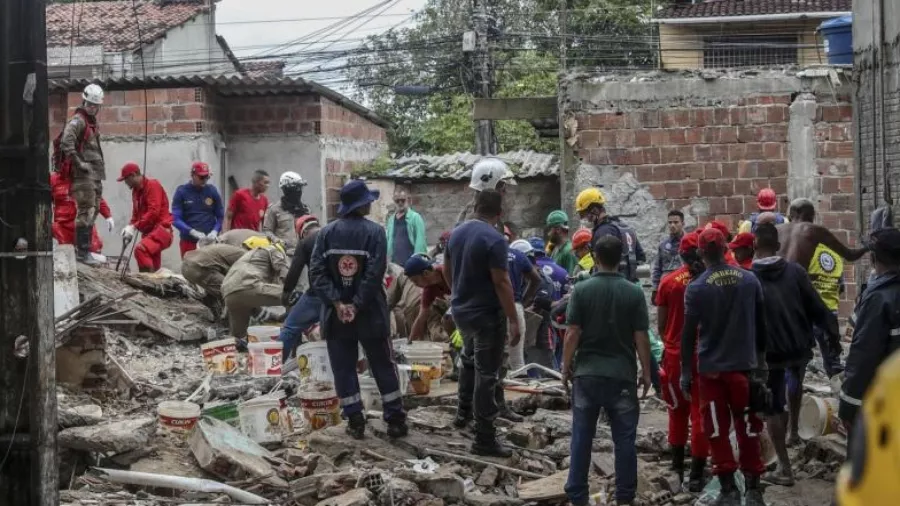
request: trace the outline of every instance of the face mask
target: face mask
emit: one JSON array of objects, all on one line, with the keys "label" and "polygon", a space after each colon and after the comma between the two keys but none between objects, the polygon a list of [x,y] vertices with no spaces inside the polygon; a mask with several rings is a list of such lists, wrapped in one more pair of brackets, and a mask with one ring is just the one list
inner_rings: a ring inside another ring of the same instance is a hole
[{"label": "face mask", "polygon": [[592,219],[586,218],[584,218],[580,220],[580,225],[582,228],[586,228],[590,230],[594,228],[594,223]]}]

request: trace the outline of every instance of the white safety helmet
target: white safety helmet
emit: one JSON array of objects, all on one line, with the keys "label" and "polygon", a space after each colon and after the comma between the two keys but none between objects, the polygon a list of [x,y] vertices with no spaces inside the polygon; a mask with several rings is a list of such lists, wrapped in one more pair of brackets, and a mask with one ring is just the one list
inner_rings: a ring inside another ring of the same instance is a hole
[{"label": "white safety helmet", "polygon": [[519,251],[523,254],[527,255],[533,252],[534,250],[533,246],[526,240],[522,239],[517,240],[512,242],[509,246],[509,248]]},{"label": "white safety helmet", "polygon": [[479,161],[474,165],[469,186],[476,191],[495,190],[500,181],[504,181],[506,184],[515,185],[514,175],[505,162],[498,158],[490,157]]},{"label": "white safety helmet", "polygon": [[84,102],[86,102],[97,105],[102,105],[104,101],[104,92],[102,88],[98,85],[94,84],[90,84],[84,89],[82,97]]},{"label": "white safety helmet", "polygon": [[307,183],[297,172],[289,171],[284,173],[280,176],[279,183],[279,188],[294,187],[302,187],[307,185]]}]

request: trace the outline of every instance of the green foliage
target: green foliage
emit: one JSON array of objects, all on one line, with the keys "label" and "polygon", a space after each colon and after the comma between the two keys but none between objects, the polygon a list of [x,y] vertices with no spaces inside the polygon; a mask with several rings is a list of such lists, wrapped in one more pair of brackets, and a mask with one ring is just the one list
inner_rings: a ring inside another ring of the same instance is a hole
[{"label": "green foliage", "polygon": [[365,166],[357,167],[352,171],[351,175],[355,177],[362,177],[366,176],[370,177],[383,175],[393,168],[395,165],[393,160],[386,152]]}]

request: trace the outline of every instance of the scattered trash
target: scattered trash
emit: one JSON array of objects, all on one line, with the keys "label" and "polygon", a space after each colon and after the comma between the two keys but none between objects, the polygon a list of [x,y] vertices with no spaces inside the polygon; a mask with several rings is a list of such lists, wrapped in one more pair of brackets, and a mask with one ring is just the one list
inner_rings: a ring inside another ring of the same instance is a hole
[{"label": "scattered trash", "polygon": [[218,374],[233,374],[237,372],[238,366],[236,343],[235,338],[231,338],[211,342],[201,345],[202,356],[208,371]]},{"label": "scattered trash", "polygon": [[98,468],[94,469],[104,478],[115,483],[171,488],[183,490],[226,494],[235,500],[245,504],[270,504],[269,500],[254,494],[211,480],[146,473]]},{"label": "scattered trash", "polygon": [[282,364],[283,342],[265,341],[267,342],[251,342],[248,344],[249,358],[249,374],[254,377],[263,377],[268,376],[281,377],[282,373]]},{"label": "scattered trash", "polygon": [[301,378],[307,381],[314,382],[318,382],[333,383],[334,380],[327,351],[327,343],[323,341],[305,343],[297,348],[297,361]]},{"label": "scattered trash", "polygon": [[807,395],[803,399],[798,418],[799,427],[798,434],[803,440],[808,440],[821,435],[825,435],[837,432],[839,423],[836,419],[836,415],[838,406],[838,400],[830,398],[823,398]]},{"label": "scattered trash", "polygon": [[202,411],[202,416],[217,419],[226,423],[236,428],[240,428],[240,420],[237,402],[220,402],[211,405],[207,405]]},{"label": "scattered trash", "polygon": [[298,394],[304,418],[313,430],[318,430],[330,426],[336,425],[340,423],[340,404],[336,392],[331,388],[330,384],[318,383],[309,386]]},{"label": "scattered trash", "polygon": [[261,343],[271,341],[277,341],[279,338],[281,330],[281,326],[267,325],[262,325],[258,326],[250,326],[247,330],[247,339],[249,343]]},{"label": "scattered trash", "polygon": [[164,401],[159,404],[158,413],[159,426],[164,430],[176,434],[186,435],[192,431],[198,421],[201,414],[201,409],[199,405],[190,402],[176,401]]},{"label": "scattered trash", "polygon": [[424,458],[426,459],[410,459],[406,461],[412,465],[412,470],[418,473],[427,474],[434,474],[438,470],[440,466],[429,457]]}]

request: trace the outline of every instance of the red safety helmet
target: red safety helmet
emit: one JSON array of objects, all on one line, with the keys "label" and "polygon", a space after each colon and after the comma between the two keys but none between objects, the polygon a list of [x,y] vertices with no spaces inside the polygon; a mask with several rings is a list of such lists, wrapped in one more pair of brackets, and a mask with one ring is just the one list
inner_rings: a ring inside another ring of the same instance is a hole
[{"label": "red safety helmet", "polygon": [[770,188],[764,188],[759,191],[757,198],[757,205],[759,210],[766,211],[774,211],[777,207],[777,196],[774,190]]},{"label": "red safety helmet", "polygon": [[204,162],[197,161],[192,164],[191,171],[192,174],[202,177],[206,177],[210,176],[210,170],[208,164]]},{"label": "red safety helmet", "polygon": [[581,228],[575,232],[572,238],[572,244],[573,248],[577,249],[589,244],[592,238],[592,232],[586,228]]},{"label": "red safety helmet", "polygon": [[302,237],[304,232],[311,226],[318,225],[318,219],[313,215],[306,215],[300,217],[295,220],[295,230],[298,236],[298,237]]}]

